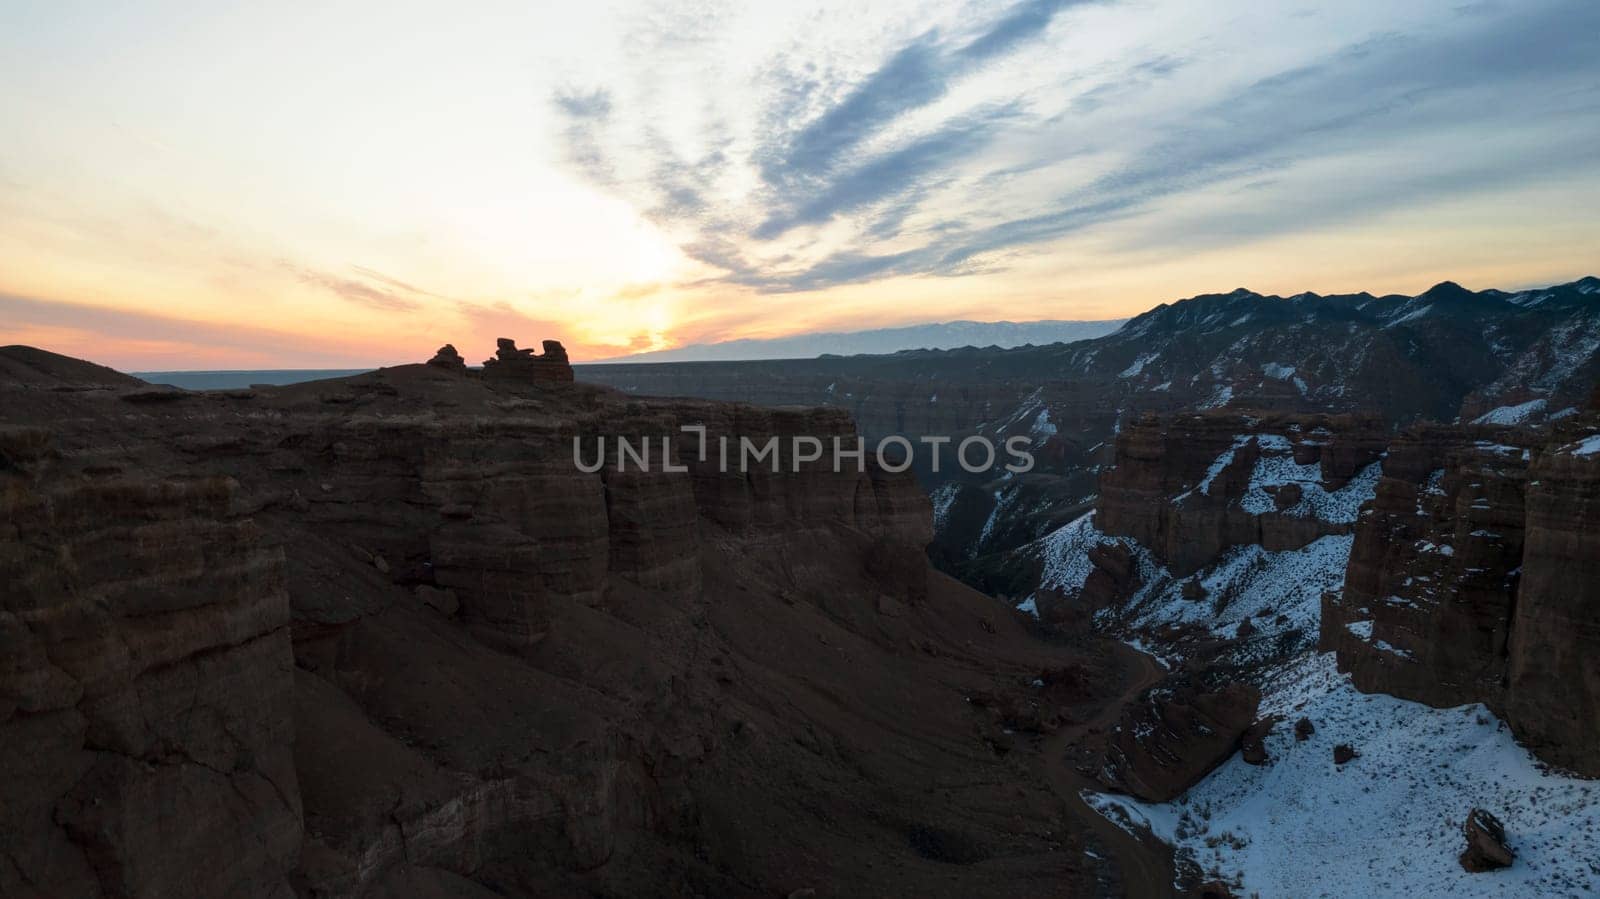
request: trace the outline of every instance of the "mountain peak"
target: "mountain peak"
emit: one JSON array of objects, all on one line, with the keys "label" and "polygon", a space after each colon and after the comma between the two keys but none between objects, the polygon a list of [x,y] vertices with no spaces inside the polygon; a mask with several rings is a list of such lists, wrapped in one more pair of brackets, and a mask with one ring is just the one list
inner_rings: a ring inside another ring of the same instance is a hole
[{"label": "mountain peak", "polygon": [[1430,300],[1444,300],[1471,299],[1477,295],[1454,281],[1445,280],[1439,283],[1424,292],[1421,296]]}]

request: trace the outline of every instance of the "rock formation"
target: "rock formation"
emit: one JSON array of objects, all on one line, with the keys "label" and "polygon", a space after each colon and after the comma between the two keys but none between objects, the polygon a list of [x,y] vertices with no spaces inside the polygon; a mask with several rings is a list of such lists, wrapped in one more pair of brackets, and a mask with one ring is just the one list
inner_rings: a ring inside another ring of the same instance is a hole
[{"label": "rock formation", "polygon": [[465,361],[452,344],[445,344],[427,361],[428,365],[452,371],[465,371]]},{"label": "rock formation", "polygon": [[1515,854],[1507,845],[1503,824],[1495,816],[1480,808],[1473,808],[1462,825],[1466,846],[1458,859],[1465,870],[1475,873],[1490,871],[1511,866],[1515,860]]},{"label": "rock formation", "polygon": [[[0,795],[6,812],[0,826],[0,895],[43,895],[289,896],[285,873],[295,864],[301,840],[301,800],[291,751],[293,735],[289,607],[281,543],[239,513],[238,485],[224,477],[151,480],[109,471],[91,479],[0,475],[0,582],[5,583],[0,627],[0,757],[6,760]],[[38,454],[24,470],[54,468],[52,453]],[[196,865],[197,857],[229,862]]]},{"label": "rock formation", "polygon": [[1340,652],[1341,667],[1352,672],[1358,688],[1387,692],[1443,707],[1475,701],[1498,703],[1505,677],[1506,649],[1522,559],[1526,488],[1530,453],[1527,434],[1506,429],[1428,426],[1402,433],[1391,446],[1371,509],[1359,521],[1343,593],[1323,600],[1322,646]]},{"label": "rock formation", "polygon": [[1213,692],[1180,682],[1169,682],[1152,689],[1142,702],[1129,705],[1111,738],[1097,777],[1105,786],[1149,802],[1164,802],[1173,800],[1240,749],[1241,739],[1255,722],[1260,693],[1253,686],[1235,683]]},{"label": "rock formation", "polygon": [[[1060,829],[1060,804],[1039,773],[1000,755],[1001,726],[962,698],[991,690],[1019,696],[1040,671],[1090,670],[1081,651],[1038,642],[990,600],[930,571],[920,551],[931,535],[927,500],[908,475],[808,465],[725,473],[677,428],[704,424],[710,436],[852,435],[843,410],[775,410],[693,401],[636,401],[599,387],[524,391],[515,377],[453,378],[420,364],[350,378],[139,405],[119,401],[128,379],[42,352],[0,354],[0,652],[0,896],[56,896],[784,895],[802,888],[939,896],[1093,889],[1080,833]],[[678,437],[671,453],[684,469],[579,471],[573,441]]]},{"label": "rock formation", "polygon": [[1526,745],[1546,760],[1592,776],[1600,773],[1600,679],[1591,657],[1600,640],[1600,452],[1584,452],[1600,424],[1600,416],[1584,412],[1544,429],[1425,425],[1398,436],[1385,462],[1375,501],[1358,525],[1344,591],[1324,597],[1320,640],[1364,691],[1390,693],[1441,707],[1481,701],[1503,717]]},{"label": "rock formation", "polygon": [[570,382],[575,379],[565,348],[558,340],[543,340],[543,355],[530,348],[518,349],[513,339],[498,337],[496,357],[485,361],[483,367],[484,376],[489,379],[511,382]]},{"label": "rock formation", "polygon": [[1246,763],[1259,766],[1266,764],[1271,760],[1264,741],[1280,719],[1279,715],[1270,715],[1251,725],[1241,737],[1241,748],[1242,758]]},{"label": "rock formation", "polygon": [[[1153,577],[1180,578],[1216,563],[1234,546],[1293,551],[1327,535],[1354,535],[1341,589],[1322,596],[1318,642],[1363,691],[1388,693],[1443,708],[1482,701],[1511,725],[1519,740],[1545,760],[1583,774],[1600,774],[1600,671],[1591,662],[1600,637],[1600,414],[1586,410],[1544,427],[1421,423],[1389,436],[1375,418],[1209,412],[1139,419],[1118,436],[1115,466],[1103,473],[1094,522],[1104,540],[1083,550],[1091,570],[1073,597],[1041,593],[1036,604],[1047,620],[1076,620],[1127,600]],[[1245,618],[1230,629],[1242,644],[1258,637],[1264,618]],[[1186,602],[1223,602],[1194,580],[1180,588]],[[1134,559],[1141,547],[1163,567],[1154,576]]]},{"label": "rock formation", "polygon": [[1600,415],[1589,416],[1586,430],[1558,428],[1548,449],[1538,454],[1529,471],[1521,571],[1514,613],[1509,624],[1506,718],[1521,739],[1543,758],[1591,776],[1600,776],[1600,645]]},{"label": "rock formation", "polygon": [[[1116,464],[1102,475],[1096,521],[1102,533],[1133,538],[1156,554],[1179,577],[1215,560],[1228,546],[1259,545],[1271,551],[1297,549],[1323,536],[1350,532],[1354,516],[1329,515],[1308,503],[1304,494],[1308,486],[1333,495],[1378,460],[1387,439],[1380,421],[1370,416],[1296,416],[1206,412],[1169,417],[1146,416],[1131,424],[1117,439]],[[1284,472],[1266,479],[1257,472]],[[1309,486],[1293,478],[1312,477]],[[1252,496],[1253,483],[1261,496]]]}]

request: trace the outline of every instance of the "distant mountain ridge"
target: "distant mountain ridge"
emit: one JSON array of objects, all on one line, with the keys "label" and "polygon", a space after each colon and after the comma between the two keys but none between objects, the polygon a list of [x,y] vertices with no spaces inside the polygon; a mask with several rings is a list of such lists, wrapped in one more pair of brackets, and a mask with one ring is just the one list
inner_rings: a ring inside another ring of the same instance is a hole
[{"label": "distant mountain ridge", "polygon": [[[698,397],[776,406],[832,405],[847,410],[865,435],[1031,437],[1038,465],[1033,473],[963,494],[975,499],[952,506],[937,539],[947,569],[993,593],[1014,594],[1010,583],[985,582],[972,566],[1000,551],[1042,536],[1088,508],[1117,437],[1144,415],[1216,409],[1302,414],[1372,413],[1390,430],[1419,420],[1507,425],[1549,422],[1577,414],[1600,383],[1600,278],[1587,277],[1567,283],[1516,292],[1468,289],[1447,281],[1415,296],[1359,294],[1275,296],[1242,289],[1202,295],[1156,306],[1104,337],[1079,342],[1007,349],[965,348],[803,360],[582,366],[577,377],[640,395]],[[953,464],[938,473],[919,471],[930,491],[961,475]]]},{"label": "distant mountain ridge", "polygon": [[906,350],[951,349],[968,346],[1009,348],[1076,341],[1104,336],[1118,330],[1127,319],[1098,321],[1058,320],[981,322],[964,320],[847,332],[816,332],[769,339],[744,339],[708,344],[697,344],[605,360],[609,362],[657,362],[732,361],[815,358],[824,355],[867,355],[890,354]]}]

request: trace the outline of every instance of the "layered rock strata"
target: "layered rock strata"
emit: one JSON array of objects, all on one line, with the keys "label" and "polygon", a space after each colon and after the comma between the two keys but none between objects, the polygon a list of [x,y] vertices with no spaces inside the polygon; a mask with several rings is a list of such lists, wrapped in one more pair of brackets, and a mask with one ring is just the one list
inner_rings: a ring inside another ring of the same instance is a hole
[{"label": "layered rock strata", "polygon": [[1344,591],[1323,598],[1321,646],[1338,652],[1339,664],[1362,690],[1389,693],[1441,707],[1481,701],[1505,718],[1521,740],[1543,758],[1583,773],[1600,775],[1600,683],[1591,657],[1600,640],[1600,597],[1594,596],[1600,543],[1600,443],[1595,416],[1584,414],[1546,429],[1424,425],[1399,436],[1390,450],[1374,502],[1358,523]]},{"label": "layered rock strata", "polygon": [[1095,521],[1104,534],[1132,538],[1153,552],[1179,577],[1214,561],[1230,545],[1259,545],[1270,551],[1299,549],[1321,537],[1351,532],[1357,501],[1344,501],[1340,494],[1380,459],[1387,437],[1378,419],[1359,416],[1292,416],[1210,412],[1166,417],[1144,416],[1118,436],[1115,465],[1102,474]]},{"label": "layered rock strata", "polygon": [[[842,410],[771,410],[694,401],[634,401],[592,386],[461,375],[450,366],[411,365],[335,381],[128,402],[141,384],[71,359],[11,350],[0,352],[0,570],[6,586],[0,618],[0,751],[6,820],[0,827],[0,895],[19,896],[781,895],[813,888],[958,896],[995,888],[1024,894],[1092,879],[1079,836],[1057,830],[1059,804],[1038,777],[1002,760],[1000,726],[962,698],[985,691],[1022,695],[1038,672],[1079,664],[1080,654],[1031,640],[1020,622],[926,566],[929,504],[910,476],[779,458],[777,469],[724,470],[681,426],[705,427],[708,437],[854,437]],[[650,446],[652,464],[581,470],[600,438]]]}]

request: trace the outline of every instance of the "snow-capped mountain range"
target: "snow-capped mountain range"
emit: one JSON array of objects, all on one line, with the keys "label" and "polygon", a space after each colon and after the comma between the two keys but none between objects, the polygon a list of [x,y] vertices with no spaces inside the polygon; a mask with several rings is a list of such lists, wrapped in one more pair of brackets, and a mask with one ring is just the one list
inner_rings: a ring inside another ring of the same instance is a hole
[{"label": "snow-capped mountain range", "polygon": [[848,332],[816,332],[769,339],[745,339],[689,345],[673,349],[648,352],[612,360],[616,362],[669,362],[804,359],[827,355],[891,354],[907,350],[982,347],[1012,348],[1027,345],[1041,345],[1090,339],[1109,334],[1123,325],[1126,319],[1079,321],[1070,320],[1006,321],[986,322],[963,320]]}]

